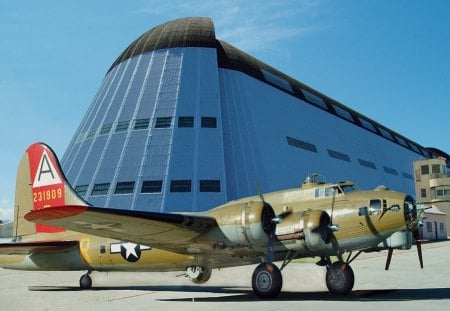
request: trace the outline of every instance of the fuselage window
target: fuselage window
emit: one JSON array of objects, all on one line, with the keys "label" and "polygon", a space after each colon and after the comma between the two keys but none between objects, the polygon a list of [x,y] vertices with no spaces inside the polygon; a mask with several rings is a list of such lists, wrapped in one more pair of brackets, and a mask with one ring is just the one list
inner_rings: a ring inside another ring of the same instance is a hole
[{"label": "fuselage window", "polygon": [[373,213],[377,213],[381,211],[381,201],[379,200],[370,200],[370,212]]}]

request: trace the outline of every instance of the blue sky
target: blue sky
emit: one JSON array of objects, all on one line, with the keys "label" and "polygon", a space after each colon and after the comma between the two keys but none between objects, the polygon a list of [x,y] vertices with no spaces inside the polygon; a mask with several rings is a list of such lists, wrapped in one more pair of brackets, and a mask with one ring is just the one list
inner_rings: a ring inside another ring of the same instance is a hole
[{"label": "blue sky", "polygon": [[28,1],[0,0],[0,119],[1,123],[0,140],[4,146],[0,152],[0,218],[11,218],[14,199],[16,169],[24,150],[35,141],[48,142],[61,157],[95,94],[107,70],[121,52],[135,39],[150,28],[172,19],[189,16],[208,16],[213,18],[217,37],[232,44],[281,71],[425,146],[434,146],[450,154],[450,34],[450,1],[333,0],[297,1],[235,1],[231,0],[205,1],[130,0]]}]

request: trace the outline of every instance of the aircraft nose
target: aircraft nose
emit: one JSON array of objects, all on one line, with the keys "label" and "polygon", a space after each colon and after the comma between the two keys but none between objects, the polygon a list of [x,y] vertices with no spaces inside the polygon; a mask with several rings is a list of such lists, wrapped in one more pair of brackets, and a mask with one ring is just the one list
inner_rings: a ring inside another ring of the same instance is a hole
[{"label": "aircraft nose", "polygon": [[408,230],[412,232],[414,232],[418,229],[419,225],[419,221],[418,216],[417,209],[415,201],[411,196],[407,195],[405,198],[404,203],[404,214],[405,224]]}]

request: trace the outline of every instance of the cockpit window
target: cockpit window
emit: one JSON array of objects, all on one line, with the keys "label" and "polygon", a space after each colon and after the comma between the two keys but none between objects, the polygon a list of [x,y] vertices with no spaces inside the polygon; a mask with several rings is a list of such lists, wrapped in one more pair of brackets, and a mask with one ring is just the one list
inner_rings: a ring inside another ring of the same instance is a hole
[{"label": "cockpit window", "polygon": [[315,191],[315,197],[318,198],[329,197],[338,195],[342,193],[342,191],[339,187],[335,186],[331,186],[333,187],[319,188],[318,187]]},{"label": "cockpit window", "polygon": [[342,185],[344,186],[340,186],[343,192],[346,193],[352,192],[358,189],[354,188],[356,187],[352,185]]}]

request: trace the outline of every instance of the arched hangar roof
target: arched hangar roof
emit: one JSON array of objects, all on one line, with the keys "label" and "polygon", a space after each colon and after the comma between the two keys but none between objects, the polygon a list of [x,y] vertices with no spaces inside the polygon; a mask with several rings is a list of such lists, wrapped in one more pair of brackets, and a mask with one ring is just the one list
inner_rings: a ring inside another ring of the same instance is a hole
[{"label": "arched hangar roof", "polygon": [[424,148],[418,144],[386,127],[327,96],[296,80],[229,44],[223,41],[216,39],[213,21],[206,17],[188,17],[170,21],[155,27],[146,32],[130,44],[111,66],[108,72],[122,62],[134,56],[153,51],[163,49],[182,47],[200,47],[213,48],[217,49],[218,64],[220,68],[226,68],[240,71],[307,102],[315,106],[378,135],[426,157],[437,156],[431,148]]}]

